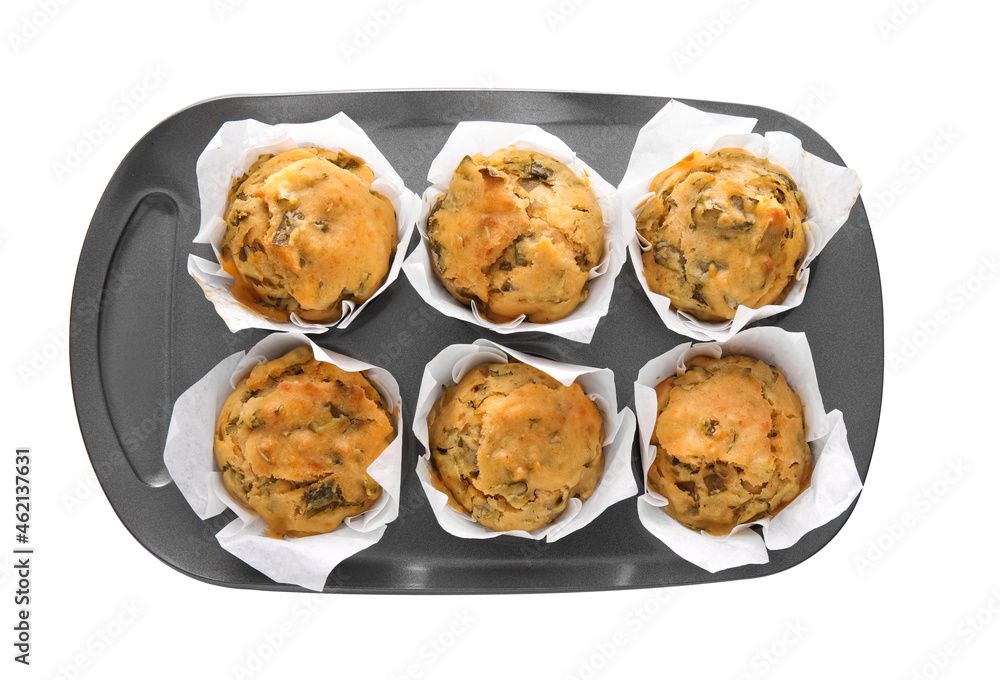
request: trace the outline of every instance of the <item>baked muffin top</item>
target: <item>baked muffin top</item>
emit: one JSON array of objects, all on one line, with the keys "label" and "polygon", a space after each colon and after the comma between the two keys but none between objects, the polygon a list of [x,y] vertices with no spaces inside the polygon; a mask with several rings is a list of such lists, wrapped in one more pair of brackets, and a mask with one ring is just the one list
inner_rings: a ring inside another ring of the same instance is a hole
[{"label": "baked muffin top", "polygon": [[570,497],[590,498],[603,472],[603,421],[599,411],[577,382],[567,387],[540,370],[524,363],[483,363],[469,371],[455,386],[443,388],[441,397],[428,415],[429,441],[432,462],[441,488],[449,497],[453,505],[471,514],[480,524],[497,531],[520,530],[529,531],[548,525],[564,511]]},{"label": "baked muffin top", "polygon": [[734,318],[739,305],[755,308],[782,301],[793,283],[805,255],[806,241],[804,220],[807,210],[806,199],[785,170],[740,148],[726,148],[709,154],[693,153],[655,177],[649,186],[653,194],[637,216],[637,231],[652,247],[642,255],[646,280],[651,291],[669,297],[674,307],[705,321],[722,321]]},{"label": "baked muffin top", "polygon": [[649,487],[669,499],[665,511],[687,527],[716,535],[727,534],[737,525],[775,514],[807,487],[812,468],[811,452],[805,438],[803,407],[797,394],[789,387],[783,375],[765,362],[745,356],[710,357],[700,355],[687,361],[687,369],[657,386],[658,412],[652,443],[658,450],[648,473]]},{"label": "baked muffin top", "polygon": [[428,215],[427,230],[434,271],[448,291],[464,305],[475,301],[480,313],[493,322],[505,322],[524,314],[530,322],[543,323],[563,318],[588,296],[588,272],[600,262],[604,249],[603,216],[595,194],[588,182],[562,163],[542,153],[506,148],[485,157],[481,154],[464,157],[456,169],[447,193],[439,198]]},{"label": "baked muffin top", "polygon": [[331,323],[342,318],[342,301],[362,302],[372,296],[386,277],[397,243],[395,212],[388,198],[370,189],[375,175],[363,160],[345,153],[305,146],[275,155],[264,154],[231,189],[225,215],[226,229],[222,241],[223,266],[236,280],[232,288],[235,299],[256,313],[275,321],[288,321],[291,312],[308,322]]},{"label": "baked muffin top", "polygon": [[274,535],[302,536],[332,531],[346,518],[371,508],[382,489],[365,471],[395,437],[395,421],[383,399],[362,373],[345,371],[332,364],[314,359],[310,348],[302,346],[277,359],[253,368],[225,401],[218,420],[213,451],[227,489],[238,502],[260,513]]}]

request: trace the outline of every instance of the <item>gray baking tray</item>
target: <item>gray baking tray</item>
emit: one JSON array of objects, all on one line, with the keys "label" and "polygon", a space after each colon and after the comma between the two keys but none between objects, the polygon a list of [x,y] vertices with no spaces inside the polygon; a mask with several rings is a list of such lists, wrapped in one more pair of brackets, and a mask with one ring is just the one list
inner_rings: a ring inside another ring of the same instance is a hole
[{"label": "gray baking tray", "polygon": [[[298,587],[275,583],[219,547],[213,535],[233,518],[232,512],[201,522],[172,483],[161,458],[173,400],[223,358],[260,341],[265,331],[230,333],[185,269],[188,252],[210,257],[209,246],[191,244],[200,224],[195,168],[201,150],[225,121],[253,118],[269,123],[314,121],[343,111],[361,125],[414,192],[423,193],[428,167],[456,123],[465,120],[494,120],[536,124],[558,136],[613,185],[620,181],[638,131],[669,98],[568,92],[462,90],[351,92],[228,97],[206,101],[176,113],[149,131],[121,161],[97,207],[82,249],[73,294],[69,333],[72,383],[81,432],[97,476],[117,516],[140,544],[171,567],[203,581],[229,587],[295,591]],[[404,406],[404,473],[401,490],[401,513],[378,544],[346,560],[329,576],[327,592],[396,593],[514,593],[642,588],[743,579],[776,573],[804,561],[828,543],[845,523],[854,507],[785,550],[770,552],[770,563],[709,573],[681,559],[641,527],[633,498],[614,505],[586,528],[552,544],[504,536],[490,540],[464,540],[445,533],[435,521],[413,472],[421,448],[409,429],[423,367],[445,345],[483,337],[557,360],[614,369],[620,405],[633,405],[633,380],[647,360],[688,339],[666,329],[641,291],[634,269],[627,262],[617,280],[611,314],[602,320],[589,346],[541,334],[498,335],[444,316],[427,306],[402,275],[348,328],[314,336],[320,345],[388,368],[400,383]],[[861,479],[867,477],[880,415],[883,372],[883,315],[879,272],[868,220],[860,199],[846,224],[813,264],[808,293],[802,306],[759,323],[808,333],[826,407],[843,411]],[[833,162],[844,163],[830,144],[803,123],[779,112],[750,105],[683,100],[703,110],[758,118],[757,131],[785,130],[799,137],[807,150]],[[632,467],[641,486],[637,444]],[[410,248],[420,245],[415,233]]]}]

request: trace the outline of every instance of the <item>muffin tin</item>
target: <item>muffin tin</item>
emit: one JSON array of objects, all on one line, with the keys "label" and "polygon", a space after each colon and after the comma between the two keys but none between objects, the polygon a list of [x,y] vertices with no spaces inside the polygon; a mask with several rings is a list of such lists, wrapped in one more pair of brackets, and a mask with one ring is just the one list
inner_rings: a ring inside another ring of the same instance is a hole
[{"label": "muffin tin", "polygon": [[[581,92],[449,91],[342,92],[221,98],[196,104],[166,119],[144,136],[121,162],[96,209],[79,259],[70,322],[71,377],[81,432],[99,480],[120,520],[142,545],[167,564],[201,581],[239,588],[300,591],[299,587],[275,583],[219,547],[213,535],[233,518],[231,511],[205,522],[199,520],[168,477],[161,455],[174,399],[224,357],[255,345],[267,332],[254,329],[231,334],[185,269],[188,252],[210,256],[209,246],[191,244],[199,223],[195,162],[204,147],[224,121],[253,118],[270,123],[311,121],[344,111],[363,128],[415,192],[424,190],[428,166],[455,124],[463,120],[497,120],[537,124],[560,137],[610,182],[620,181],[639,128],[667,102],[666,98],[586,93]],[[564,362],[609,367],[614,371],[620,406],[632,405],[632,381],[648,359],[688,339],[668,331],[648,303],[630,266],[621,269],[611,307],[589,346],[537,332],[505,337],[442,315],[425,304],[402,276],[352,326],[313,337],[318,344],[389,369],[400,383],[404,406],[404,466],[400,514],[379,543],[339,564],[327,581],[326,592],[407,592],[452,593],[547,592],[655,587],[756,577],[783,571],[819,551],[847,521],[850,510],[785,550],[770,552],[770,562],[710,574],[676,555],[641,527],[633,498],[612,506],[586,528],[553,544],[504,536],[487,541],[462,540],[442,531],[433,517],[414,470],[421,447],[409,429],[424,364],[447,345],[487,337],[518,349]],[[859,199],[849,219],[813,266],[809,292],[802,306],[758,323],[808,333],[826,407],[843,410],[859,474],[864,479],[871,461],[880,413],[883,369],[882,303],[878,266],[867,216]],[[758,117],[757,130],[785,130],[801,138],[805,149],[835,163],[844,163],[830,145],[803,123],[775,111],[747,105],[684,100],[704,111]],[[632,469],[641,483],[636,444]]]}]

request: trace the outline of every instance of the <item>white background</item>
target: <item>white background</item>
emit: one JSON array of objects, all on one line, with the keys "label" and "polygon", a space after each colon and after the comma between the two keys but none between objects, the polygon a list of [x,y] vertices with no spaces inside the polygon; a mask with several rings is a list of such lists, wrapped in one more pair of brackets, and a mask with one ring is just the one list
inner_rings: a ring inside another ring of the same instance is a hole
[{"label": "white background", "polygon": [[[707,2],[441,2],[400,0],[386,26],[348,62],[343,51],[376,12],[388,13],[389,1],[335,3],[190,0],[168,3],[7,0],[2,9],[2,185],[6,203],[0,221],[5,300],[0,475],[0,676],[7,678],[100,678],[173,677],[190,668],[200,677],[233,678],[250,665],[253,678],[329,676],[418,677],[628,677],[641,673],[696,678],[995,677],[999,658],[1000,600],[996,518],[998,363],[994,354],[999,283],[984,262],[1000,253],[997,183],[998,5],[991,3],[879,0],[811,3],[794,0],[714,0]],[[163,565],[128,535],[98,488],[77,428],[64,347],[76,259],[94,209],[117,164],[145,131],[180,108],[223,94],[363,89],[485,86],[600,91],[734,101],[771,107],[804,118],[860,173],[878,252],[885,297],[886,376],[881,428],[866,488],[847,526],[817,556],[786,572],[760,580],[653,591],[494,597],[317,596],[238,591],[202,584]],[[12,662],[12,449],[25,444],[33,448],[34,644],[31,668]],[[114,124],[77,167],[60,178],[53,166],[106,116]],[[143,101],[124,109],[120,97],[138,87]]]}]

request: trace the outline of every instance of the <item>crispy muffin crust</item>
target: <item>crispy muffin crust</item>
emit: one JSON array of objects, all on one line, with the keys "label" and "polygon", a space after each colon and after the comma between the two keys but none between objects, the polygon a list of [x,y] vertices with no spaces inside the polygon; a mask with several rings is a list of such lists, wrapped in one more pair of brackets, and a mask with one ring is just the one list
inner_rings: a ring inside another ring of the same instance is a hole
[{"label": "crispy muffin crust", "polygon": [[604,469],[603,445],[604,431],[601,414],[577,382],[567,387],[540,370],[523,363],[495,364],[483,363],[471,370],[457,385],[446,388],[428,416],[431,457],[441,490],[450,495],[450,501],[488,528],[498,531],[519,530],[529,531],[546,526],[556,519],[563,511],[572,496],[585,500],[593,493]]},{"label": "crispy muffin crust", "polygon": [[381,494],[381,487],[365,471],[396,436],[395,421],[379,393],[361,373],[345,371],[329,363],[315,360],[309,347],[300,347],[280,358],[255,367],[226,400],[219,416],[214,443],[214,454],[228,491],[238,502],[262,515],[273,536],[305,536],[333,531],[345,519],[369,509]]},{"label": "crispy muffin crust", "polygon": [[435,273],[449,292],[464,305],[474,301],[483,315],[493,321],[503,323],[524,314],[534,324],[559,320],[573,311],[588,295],[587,281],[590,270],[600,262],[604,249],[603,215],[592,187],[564,164],[544,154],[508,148],[484,158],[481,154],[464,158],[456,169],[448,192],[439,198],[428,217],[427,232]]},{"label": "crispy muffin crust", "polygon": [[802,402],[778,371],[762,361],[743,356],[713,357],[699,356],[687,361],[687,370],[657,385],[658,416],[652,442],[658,451],[648,474],[648,487],[669,499],[665,511],[688,528],[724,536],[738,525],[774,515],[807,488],[812,472],[812,455],[805,438]]},{"label": "crispy muffin crust", "polygon": [[345,153],[305,146],[275,155],[264,154],[231,189],[225,216],[227,226],[222,242],[223,266],[236,280],[232,288],[235,299],[256,313],[275,321],[288,321],[291,312],[308,322],[331,323],[342,318],[342,301],[362,302],[372,296],[386,278],[397,243],[395,212],[389,199],[370,189],[375,176],[363,160]]},{"label": "crispy muffin crust", "polygon": [[805,255],[806,241],[804,223],[808,204],[787,171],[740,148],[726,148],[707,155],[695,152],[655,177],[649,189],[656,194],[646,203],[637,218],[637,232],[653,246],[642,255],[646,281],[651,291],[669,297],[674,307],[705,321],[732,320],[739,305],[757,308],[782,301],[793,283]]}]

